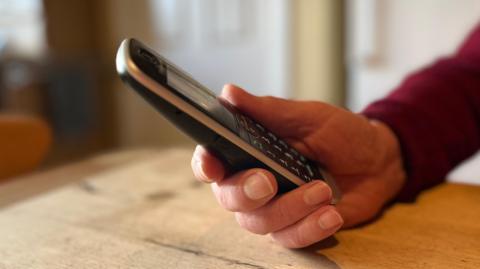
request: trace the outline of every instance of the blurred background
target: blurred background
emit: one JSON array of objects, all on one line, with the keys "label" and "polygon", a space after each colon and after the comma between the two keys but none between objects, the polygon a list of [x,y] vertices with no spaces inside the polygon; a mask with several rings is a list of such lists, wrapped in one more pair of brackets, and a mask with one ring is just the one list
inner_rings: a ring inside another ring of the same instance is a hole
[{"label": "blurred background", "polygon": [[383,96],[396,86],[406,74],[441,56],[451,54],[480,18],[480,2],[476,0],[453,1],[441,0],[230,0],[0,0],[0,110],[2,115],[24,115],[44,119],[52,130],[53,141],[41,168],[57,166],[103,152],[135,148],[193,147],[193,143],[178,132],[138,96],[122,84],[115,71],[114,59],[117,47],[123,38],[136,37],[158,51],[190,73],[199,81],[218,93],[224,83],[235,83],[256,94],[277,96],[300,99],[320,100],[359,111],[372,101]]}]

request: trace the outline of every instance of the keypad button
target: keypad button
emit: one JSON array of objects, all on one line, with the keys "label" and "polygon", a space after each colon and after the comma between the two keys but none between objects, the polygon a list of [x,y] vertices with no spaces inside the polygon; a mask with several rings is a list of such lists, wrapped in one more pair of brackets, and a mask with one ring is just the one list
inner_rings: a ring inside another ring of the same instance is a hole
[{"label": "keypad button", "polygon": [[305,157],[302,155],[299,156],[300,161],[305,163],[307,161]]},{"label": "keypad button", "polygon": [[290,154],[287,152],[285,154],[286,158],[287,156],[290,160],[294,160],[294,157]]},{"label": "keypad button", "polygon": [[246,129],[247,127],[246,122],[245,122],[240,118],[237,120],[241,128]]},{"label": "keypad button", "polygon": [[261,140],[267,144],[271,144],[270,140],[264,136],[263,137],[262,135]]},{"label": "keypad button", "polygon": [[253,137],[258,138],[260,137],[260,135],[257,131],[250,127],[246,128],[248,133],[252,135]]},{"label": "keypad button", "polygon": [[255,124],[250,118],[246,117],[244,117],[245,120],[248,125],[252,128],[254,128],[254,124]]},{"label": "keypad button", "polygon": [[247,122],[246,117],[240,114],[239,113],[239,117],[240,121],[242,121],[246,126],[247,124],[246,125]]},{"label": "keypad button", "polygon": [[266,150],[267,155],[272,158],[276,158],[276,154],[269,150]]},{"label": "keypad button", "polygon": [[261,125],[257,123],[255,125],[260,131],[265,132],[265,128]]},{"label": "keypad button", "polygon": [[306,169],[308,173],[308,174],[310,177],[314,177],[314,173],[312,167],[308,164],[306,165]]},{"label": "keypad button", "polygon": [[267,133],[267,134],[273,141],[277,141],[277,137],[273,134],[270,132]]},{"label": "keypad button", "polygon": [[283,151],[282,148],[279,147],[279,146],[275,144],[275,145],[272,146],[278,151],[281,152]]},{"label": "keypad button", "polygon": [[256,139],[260,138],[260,135],[256,133],[249,133],[250,135],[251,136]]},{"label": "keypad button", "polygon": [[287,161],[283,159],[279,159],[279,162],[285,167],[289,166],[288,165]]},{"label": "keypad button", "polygon": [[298,151],[292,148],[290,148],[290,151],[293,155],[298,156],[300,155]]},{"label": "keypad button", "polygon": [[278,142],[283,148],[287,149],[290,147],[282,140],[278,140]]},{"label": "keypad button", "polygon": [[300,172],[298,168],[296,167],[290,167],[290,170],[294,172],[298,175],[300,175]]},{"label": "keypad button", "polygon": [[300,166],[301,167],[305,167],[305,164],[299,160],[296,160],[296,164]]}]

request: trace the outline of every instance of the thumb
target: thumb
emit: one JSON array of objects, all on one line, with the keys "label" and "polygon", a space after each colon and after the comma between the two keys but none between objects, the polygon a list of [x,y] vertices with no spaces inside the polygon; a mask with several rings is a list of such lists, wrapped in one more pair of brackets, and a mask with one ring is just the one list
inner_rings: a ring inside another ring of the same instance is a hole
[{"label": "thumb", "polygon": [[311,131],[311,129],[316,128],[321,120],[321,115],[329,114],[330,109],[326,109],[329,105],[319,102],[293,101],[269,96],[259,97],[251,94],[235,85],[228,84],[222,89],[221,97],[236,107],[241,112],[245,115],[251,118],[282,137],[297,137],[305,135],[305,132]]}]

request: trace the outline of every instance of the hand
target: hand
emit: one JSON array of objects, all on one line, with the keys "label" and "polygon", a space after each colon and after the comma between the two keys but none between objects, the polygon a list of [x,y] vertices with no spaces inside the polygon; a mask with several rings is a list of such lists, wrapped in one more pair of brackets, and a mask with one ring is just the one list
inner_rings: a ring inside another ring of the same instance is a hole
[{"label": "hand", "polygon": [[250,169],[228,176],[222,163],[201,146],[197,146],[192,159],[192,168],[196,177],[202,181],[211,183],[213,192],[221,206],[235,213],[236,219],[240,226],[254,233],[261,234],[270,233],[274,240],[286,247],[293,248],[303,247],[319,241],[333,234],[341,227],[351,227],[370,220],[380,212],[383,206],[397,194],[403,185],[405,178],[399,146],[395,136],[387,126],[379,122],[373,122],[360,115],[320,102],[293,101],[271,97],[256,97],[235,86],[226,85],[221,96],[234,105],[241,111],[284,139],[304,155],[323,164],[335,179],[343,194],[342,200],[335,206],[330,205],[332,194],[330,189],[323,181],[315,180],[280,196],[276,196],[277,185],[273,175],[265,169]]}]

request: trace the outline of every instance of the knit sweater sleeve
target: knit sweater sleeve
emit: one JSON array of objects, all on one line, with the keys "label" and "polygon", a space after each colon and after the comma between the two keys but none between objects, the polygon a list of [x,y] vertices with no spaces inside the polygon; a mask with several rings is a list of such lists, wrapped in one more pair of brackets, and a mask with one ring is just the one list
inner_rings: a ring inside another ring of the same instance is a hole
[{"label": "knit sweater sleeve", "polygon": [[455,55],[439,60],[433,64],[409,76],[393,91],[386,97],[369,105],[362,113],[370,118],[380,120],[389,126],[396,135],[400,143],[407,177],[407,182],[397,198],[402,201],[412,201],[420,191],[443,181],[449,171],[462,161],[477,151],[480,146],[480,23],[463,44]]}]

